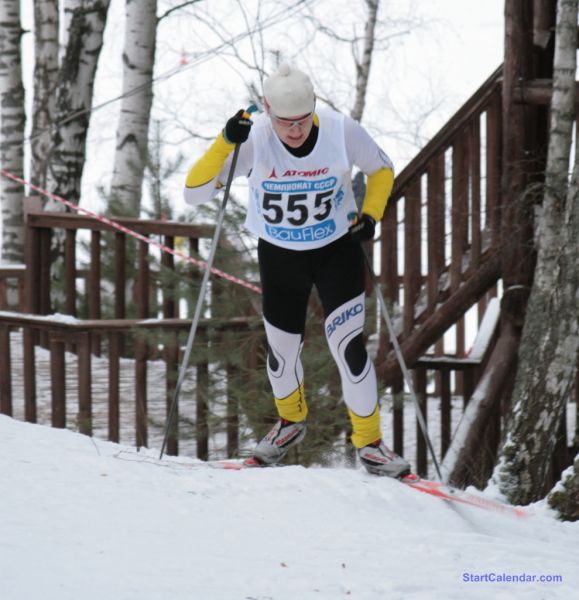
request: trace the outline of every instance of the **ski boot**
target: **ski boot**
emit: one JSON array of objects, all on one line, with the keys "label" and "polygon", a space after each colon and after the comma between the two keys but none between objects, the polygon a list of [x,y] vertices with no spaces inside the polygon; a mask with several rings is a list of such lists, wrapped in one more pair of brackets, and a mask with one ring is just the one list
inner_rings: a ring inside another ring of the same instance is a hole
[{"label": "ski boot", "polygon": [[253,458],[262,464],[267,465],[275,464],[280,462],[286,454],[288,450],[302,441],[306,433],[307,426],[305,421],[297,422],[290,421],[280,418],[273,427],[258,444],[253,454]]},{"label": "ski boot", "polygon": [[410,464],[387,447],[380,439],[373,443],[358,449],[358,455],[363,465],[370,474],[382,476],[387,476],[395,478],[401,478],[410,473],[411,469]]}]

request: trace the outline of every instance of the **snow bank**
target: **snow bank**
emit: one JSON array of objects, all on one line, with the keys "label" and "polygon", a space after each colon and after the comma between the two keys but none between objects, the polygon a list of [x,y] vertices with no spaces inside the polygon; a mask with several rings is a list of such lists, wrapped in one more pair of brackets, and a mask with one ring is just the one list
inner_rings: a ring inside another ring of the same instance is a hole
[{"label": "snow bank", "polygon": [[[194,460],[165,458],[160,464],[156,452],[136,453],[133,449],[99,441],[67,431],[26,424],[0,416],[1,535],[0,540],[0,597],[4,600],[58,599],[173,600],[334,600],[338,598],[405,600],[515,598],[569,600],[579,587],[579,524],[559,523],[540,507],[529,509],[536,514],[523,522],[464,506],[458,513],[440,500],[424,495],[395,481],[373,477],[360,470],[287,468],[237,471],[213,470]],[[512,581],[519,575],[561,577],[562,581]]]}]

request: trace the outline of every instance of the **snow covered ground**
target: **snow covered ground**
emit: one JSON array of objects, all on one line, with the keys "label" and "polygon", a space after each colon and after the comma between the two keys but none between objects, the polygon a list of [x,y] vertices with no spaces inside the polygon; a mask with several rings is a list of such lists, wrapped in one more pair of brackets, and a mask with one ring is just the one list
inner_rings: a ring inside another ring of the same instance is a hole
[{"label": "snow covered ground", "polygon": [[[156,452],[135,454],[134,450],[67,431],[23,423],[0,415],[0,519],[0,599],[5,600],[169,600],[333,600],[344,597],[360,600],[568,599],[576,596],[579,585],[579,524],[558,523],[542,503],[529,507],[530,518],[523,521],[465,506],[457,513],[443,502],[390,480],[371,477],[361,470],[285,468],[236,472],[211,469],[194,460],[165,458],[159,465]],[[524,575],[536,581],[495,581]]]}]

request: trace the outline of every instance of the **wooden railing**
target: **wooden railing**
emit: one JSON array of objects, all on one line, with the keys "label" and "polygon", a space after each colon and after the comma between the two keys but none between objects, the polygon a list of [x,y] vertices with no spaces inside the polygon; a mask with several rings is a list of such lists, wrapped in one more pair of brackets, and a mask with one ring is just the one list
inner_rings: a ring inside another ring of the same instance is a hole
[{"label": "wooden railing", "polygon": [[[381,225],[379,256],[381,287],[398,316],[396,323],[403,352],[409,367],[413,368],[424,355],[461,359],[467,355],[465,313],[478,304],[475,329],[483,321],[489,300],[497,294],[496,285],[500,277],[499,241],[500,221],[501,137],[501,67],[489,78],[396,178],[393,193]],[[454,388],[448,391],[449,363],[423,361],[416,373],[418,390],[424,395],[459,394],[467,399],[472,390],[472,380],[465,385],[461,367],[452,377]],[[404,389],[399,366],[383,328],[377,362],[378,375],[392,388],[394,397],[402,398]],[[394,430],[402,429],[403,409],[399,401],[393,405]],[[449,415],[442,414],[442,453],[447,448]],[[426,371],[435,371],[435,390],[426,392]],[[423,466],[425,459],[424,447],[418,444],[418,463]],[[404,452],[402,438],[394,439],[395,451]],[[449,334],[453,336],[452,348],[448,348]]]},{"label": "wooden railing", "polygon": [[[448,310],[444,303],[480,272],[481,268],[490,261],[494,265],[478,285],[471,284],[473,294],[480,303],[479,323],[483,318],[488,296],[500,275],[498,267],[492,258],[498,246],[500,229],[501,97],[500,67],[396,178],[394,190],[382,223],[380,245],[381,280],[386,295],[393,303],[402,305],[401,331],[403,340],[414,334],[414,344],[406,344],[409,362],[413,364],[451,325],[456,325],[456,354],[462,356],[466,350],[462,314],[475,303],[469,298],[462,304],[463,311]],[[427,339],[417,338],[417,332],[434,313],[439,313],[439,322],[428,331]]]},{"label": "wooden railing", "polygon": [[[64,428],[126,444],[160,448],[169,405],[172,400],[184,342],[191,323],[189,319],[109,320],[84,320],[62,316],[36,316],[0,311],[0,413],[33,422]],[[262,430],[274,415],[274,408],[265,378],[266,344],[260,317],[201,321],[179,404],[178,415],[166,449],[169,454],[185,453],[203,459],[219,456],[236,456],[254,446],[253,431]],[[400,421],[387,433],[408,446],[413,442],[405,436],[404,423]],[[426,454],[420,436],[417,440],[417,465],[423,473],[427,472]],[[448,372],[477,367],[481,361],[474,356],[463,364],[447,364]],[[243,402],[255,411],[261,406],[260,415],[253,421],[243,412]],[[443,412],[450,420],[450,396],[442,395]],[[102,356],[95,356],[92,351],[95,336],[102,342]],[[43,335],[47,337],[47,349],[39,348],[34,341]],[[132,350],[130,359],[124,358],[122,348]],[[235,360],[231,360],[230,348],[235,348]],[[462,413],[463,402],[454,417]],[[251,438],[243,437],[249,431]]]},{"label": "wooden railing", "polygon": [[[85,216],[52,212],[28,212],[26,221],[27,243],[27,267],[26,280],[28,293],[27,308],[29,313],[44,315],[54,312],[54,295],[51,288],[56,263],[51,255],[51,240],[53,230],[65,230],[62,280],[64,284],[63,305],[58,307],[60,312],[77,317],[81,302],[87,306],[86,318],[93,319],[102,319],[103,283],[103,234],[107,232],[114,237],[110,254],[114,255],[112,285],[106,296],[114,298],[113,318],[122,319],[128,317],[129,307],[134,308],[134,316],[141,318],[159,315],[151,315],[151,301],[158,291],[161,295],[162,314],[166,319],[178,316],[179,297],[173,281],[161,286],[159,279],[153,280],[150,265],[150,245],[143,241],[137,240],[136,260],[132,266],[135,276],[132,297],[127,298],[127,276],[130,268],[128,246],[130,236],[112,228],[104,222]],[[138,219],[116,218],[115,222],[146,237],[157,236],[160,242],[170,248],[174,248],[176,238],[187,240],[189,247],[185,252],[198,253],[200,239],[211,237],[212,227],[161,221],[147,221]],[[80,243],[77,235],[81,230],[88,233],[88,263],[85,274],[79,272],[78,247]],[[161,266],[168,272],[175,272],[175,260],[171,254],[162,253]],[[84,298],[79,298],[78,278],[86,279]],[[193,279],[198,278],[199,269],[191,267],[190,273]]]},{"label": "wooden railing", "polygon": [[[173,397],[184,334],[189,330],[191,322],[185,319],[133,320],[81,320],[59,316],[41,317],[0,311],[0,413],[33,422],[43,422],[58,428],[70,427],[91,436],[98,427],[99,435],[113,441],[148,446],[151,440],[150,429],[154,432],[154,445],[160,447],[168,406]],[[188,380],[181,397],[181,406],[193,430],[186,436],[180,435],[177,422],[167,445],[168,454],[179,453],[179,438],[195,445],[188,452],[207,460],[209,453],[209,436],[217,429],[224,429],[226,455],[235,457],[239,448],[239,412],[237,408],[240,392],[250,393],[257,399],[255,389],[244,390],[244,386],[252,386],[252,376],[264,355],[263,335],[257,318],[241,318],[219,321],[200,321]],[[221,367],[225,374],[223,422],[211,432],[210,423],[216,423],[215,403],[209,411],[210,365],[213,370]],[[235,344],[243,356],[239,365],[210,355],[207,350],[212,345],[214,354],[220,343]],[[94,357],[91,350],[94,336],[105,340],[106,351],[103,358]],[[44,352],[34,344],[41,332],[48,337],[48,350]],[[121,348],[134,344],[134,359],[123,359]],[[78,405],[74,406],[70,401],[77,389]],[[95,397],[98,401],[98,418],[94,412]],[[14,390],[17,378],[21,389]],[[41,384],[45,387],[40,395],[38,389]],[[244,371],[244,378],[239,378],[240,369]]]},{"label": "wooden railing", "polygon": [[[18,279],[21,292],[19,306],[4,304],[0,308],[19,312],[0,312],[0,413],[17,414],[28,421],[44,420],[57,427],[71,426],[84,433],[93,433],[93,395],[98,396],[102,411],[103,386],[106,390],[107,431],[100,426],[99,434],[118,442],[121,435],[120,413],[122,405],[135,407],[134,423],[130,426],[124,421],[125,440],[142,447],[150,444],[149,427],[157,438],[165,423],[165,409],[175,385],[181,350],[191,323],[188,319],[195,304],[202,272],[197,265],[178,263],[169,252],[154,253],[151,245],[96,219],[72,214],[28,210],[26,216],[26,267],[1,271],[0,292],[11,279]],[[263,333],[250,333],[255,314],[255,292],[235,286],[226,290],[223,281],[213,278],[203,315],[212,317],[201,322],[194,349],[194,399],[195,412],[188,416],[189,423],[195,423],[193,432],[180,438],[196,442],[192,453],[206,459],[209,451],[209,422],[215,419],[209,410],[209,369],[222,369],[228,386],[238,379],[237,368],[223,356],[208,358],[218,345],[218,339],[242,334],[241,348],[249,343],[251,350],[242,357],[242,364],[253,364],[263,346]],[[199,254],[200,240],[212,237],[213,227],[171,222],[116,218],[118,224],[144,237],[152,237],[171,250],[179,243],[181,253],[204,259]],[[230,390],[226,413],[226,453],[234,456],[238,445],[237,414],[232,408],[236,391]],[[239,318],[229,319],[214,300],[224,292]],[[51,251],[54,235],[64,231],[64,246],[60,261],[54,259]],[[159,368],[159,361],[162,365],[163,391],[151,390],[150,372]],[[78,409],[66,405],[68,382],[78,389]],[[123,394],[119,380],[122,362],[130,361],[132,374],[123,373],[124,380],[131,381]],[[169,439],[167,452],[177,454],[179,435],[177,429]],[[50,381],[50,389],[43,388],[40,416],[37,404],[37,388],[44,386],[44,381]],[[231,253],[227,240],[222,236],[221,258]],[[19,387],[15,411],[13,399],[15,387]],[[92,382],[95,376],[100,378],[97,390]],[[77,365],[75,374],[69,369],[72,362]],[[237,259],[232,266],[244,270]],[[63,289],[53,284],[59,278]],[[13,338],[20,340],[15,350]],[[43,370],[40,380],[35,373]]]}]

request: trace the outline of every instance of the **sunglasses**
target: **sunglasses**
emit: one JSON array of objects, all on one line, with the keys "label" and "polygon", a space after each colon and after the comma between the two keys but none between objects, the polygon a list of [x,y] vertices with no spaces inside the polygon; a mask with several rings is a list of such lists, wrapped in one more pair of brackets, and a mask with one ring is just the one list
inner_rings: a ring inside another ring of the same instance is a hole
[{"label": "sunglasses", "polygon": [[283,129],[290,130],[296,127],[301,128],[305,126],[307,122],[313,115],[315,111],[311,111],[311,112],[296,119],[291,119],[279,117],[270,112],[270,117],[279,127]]}]

